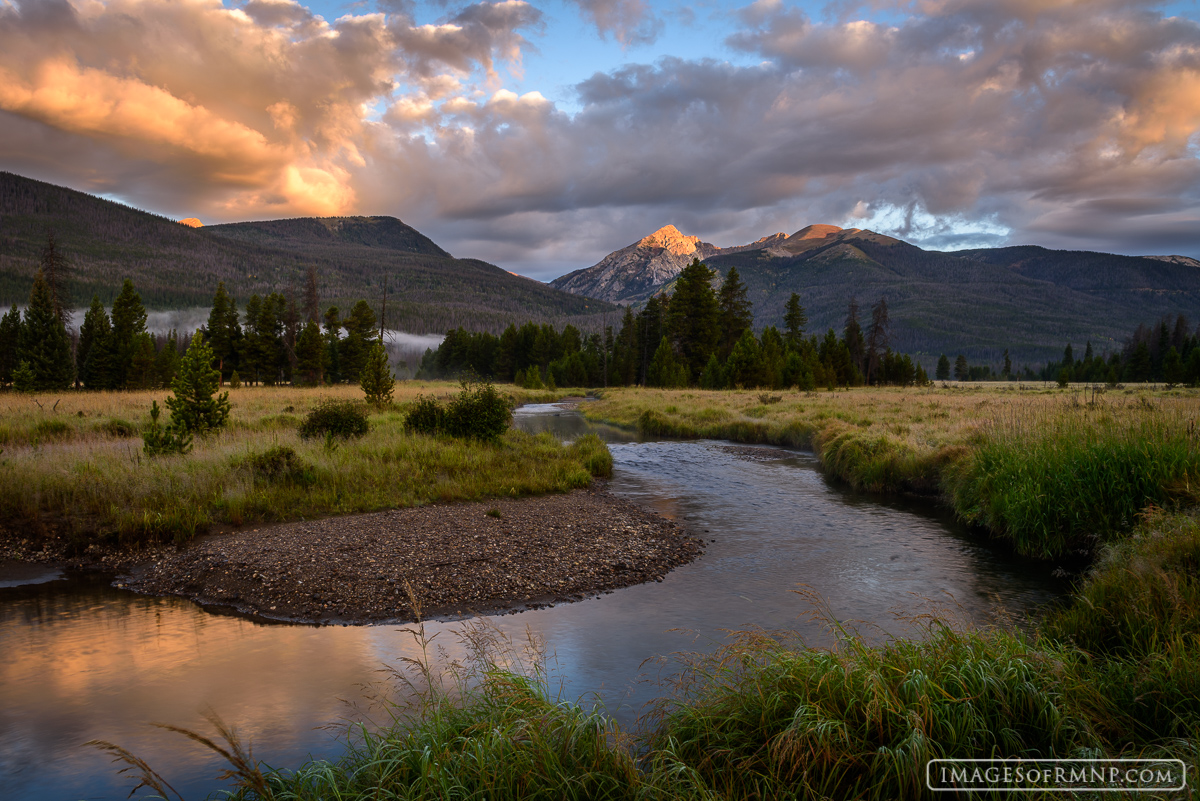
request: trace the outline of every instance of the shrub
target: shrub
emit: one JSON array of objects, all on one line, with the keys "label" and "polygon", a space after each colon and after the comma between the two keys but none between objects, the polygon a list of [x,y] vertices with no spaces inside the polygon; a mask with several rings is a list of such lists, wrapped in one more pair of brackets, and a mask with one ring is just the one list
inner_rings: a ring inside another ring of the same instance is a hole
[{"label": "shrub", "polygon": [[367,433],[369,429],[366,407],[356,401],[340,400],[325,400],[307,414],[299,429],[300,436],[305,439],[323,436],[346,438],[361,436]]},{"label": "shrub", "polygon": [[113,418],[96,425],[96,430],[102,433],[115,438],[131,438],[137,435],[137,430],[135,426],[127,421],[119,418]]},{"label": "shrub", "polygon": [[256,479],[268,482],[288,482],[305,486],[315,483],[316,475],[313,467],[288,446],[276,446],[258,454],[252,454],[241,461],[241,466],[251,471]]},{"label": "shrub", "polygon": [[405,430],[432,435],[442,432],[445,427],[446,412],[436,398],[421,395],[412,403],[405,422]]},{"label": "shrub", "polygon": [[152,401],[150,425],[143,434],[144,444],[143,449],[147,456],[154,456],[178,454],[185,454],[191,449],[192,443],[191,435],[173,426],[164,427],[159,422],[161,410],[156,401]]},{"label": "shrub", "polygon": [[511,410],[508,399],[501,395],[490,382],[479,384],[464,380],[462,384],[462,391],[450,401],[445,416],[445,431],[453,436],[463,438],[475,438],[486,441],[496,441],[511,425]]}]

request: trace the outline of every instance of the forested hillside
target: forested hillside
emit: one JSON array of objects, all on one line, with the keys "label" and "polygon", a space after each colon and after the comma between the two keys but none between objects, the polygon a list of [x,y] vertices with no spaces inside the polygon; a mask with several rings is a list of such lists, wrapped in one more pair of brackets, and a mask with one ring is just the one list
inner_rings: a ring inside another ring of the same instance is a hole
[{"label": "forested hillside", "polygon": [[441,333],[456,327],[499,332],[512,322],[572,322],[585,329],[597,328],[606,303],[564,293],[475,259],[456,259],[411,227],[392,217],[299,219],[193,228],[153,214],[54,185],[0,171],[0,304],[27,303],[33,278],[50,231],[69,264],[68,305],[85,308],[94,294],[109,306],[121,290],[123,279],[132,279],[150,310],[211,306],[214,287],[223,280],[234,298],[243,303],[251,294],[299,293],[310,265],[318,271],[322,304],[348,308],[363,298],[379,310],[387,280],[387,325],[416,333]]},{"label": "forested hillside", "polygon": [[812,329],[842,329],[851,295],[865,305],[885,296],[891,313],[891,343],[898,351],[918,354],[927,365],[941,353],[965,353],[972,362],[999,362],[1005,349],[1018,364],[1041,364],[1059,357],[1068,342],[1080,347],[1090,341],[1098,353],[1122,349],[1129,332],[1142,322],[1180,313],[1200,319],[1200,270],[1190,264],[1104,254],[1050,251],[1042,248],[1011,248],[945,253],[924,250],[902,242],[852,236],[793,256],[778,256],[762,250],[712,257],[708,263],[723,275],[735,265],[749,289],[757,326],[782,324],[786,300],[795,291],[808,309]]}]

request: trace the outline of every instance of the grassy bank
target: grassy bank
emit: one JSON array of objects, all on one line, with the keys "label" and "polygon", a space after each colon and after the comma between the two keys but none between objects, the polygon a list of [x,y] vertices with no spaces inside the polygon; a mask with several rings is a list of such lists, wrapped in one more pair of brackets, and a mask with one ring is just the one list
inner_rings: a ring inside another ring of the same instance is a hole
[{"label": "grassy bank", "polygon": [[[604,473],[607,449],[593,437],[566,448],[553,438],[510,431],[495,445],[410,434],[403,429],[407,406],[420,394],[448,397],[459,391],[455,384],[408,382],[397,386],[395,406],[371,414],[368,435],[346,440],[301,439],[297,430],[306,413],[326,398],[360,399],[359,388],[241,388],[230,391],[231,415],[227,428],[196,440],[191,454],[146,458],[141,437],[153,399],[162,404],[167,392],[67,393],[57,396],[0,395],[0,522],[13,533],[58,532],[85,544],[100,539],[128,543],[156,540],[184,541],[212,524],[244,524],[362,512],[427,503],[563,491],[589,484],[593,472]],[[514,401],[544,400],[554,396],[515,390]]]},{"label": "grassy bank", "polygon": [[812,393],[710,392],[698,390],[609,389],[599,402],[585,405],[587,417],[659,436],[718,438],[812,448],[828,471],[858,488],[876,492],[910,492],[940,496],[963,519],[1010,540],[1020,554],[1051,558],[1094,545],[1132,527],[1136,513],[1149,506],[1193,502],[1200,477],[1200,394],[1194,390],[1142,391],[1023,390],[1009,384],[987,386],[914,389],[866,389]]}]

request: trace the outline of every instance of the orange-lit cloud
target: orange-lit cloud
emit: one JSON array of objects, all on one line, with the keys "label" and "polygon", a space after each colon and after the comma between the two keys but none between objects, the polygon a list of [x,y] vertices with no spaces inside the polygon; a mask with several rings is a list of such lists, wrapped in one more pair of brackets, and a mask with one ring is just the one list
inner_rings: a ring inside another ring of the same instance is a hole
[{"label": "orange-lit cloud", "polygon": [[[413,222],[452,251],[502,262],[553,261],[559,271],[589,263],[668,221],[724,245],[811,223],[877,219],[891,209],[904,224],[891,232],[947,247],[958,241],[952,224],[918,231],[922,218],[981,220],[984,242],[1020,241],[1132,251],[1200,253],[1200,24],[1122,0],[879,0],[858,5],[864,18],[818,21],[780,0],[760,0],[741,9],[725,42],[736,60],[672,58],[606,65],[574,87],[571,113],[536,91],[513,92],[503,82],[533,55],[529,41],[549,24],[536,0],[500,0],[452,6],[435,22],[417,25],[404,2],[376,2],[389,13],[357,11],[330,23],[294,0],[255,0],[227,6],[216,0],[44,0],[0,6],[0,167],[113,194],[169,213],[212,221],[307,214],[391,213]],[[576,1],[600,33],[628,44],[653,39],[659,17],[653,0]]]}]

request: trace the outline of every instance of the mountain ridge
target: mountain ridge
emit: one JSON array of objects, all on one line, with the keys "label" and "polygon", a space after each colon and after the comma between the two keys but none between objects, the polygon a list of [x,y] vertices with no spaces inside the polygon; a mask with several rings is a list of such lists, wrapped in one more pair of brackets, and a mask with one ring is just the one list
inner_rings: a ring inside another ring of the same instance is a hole
[{"label": "mountain ridge", "polygon": [[[719,282],[736,266],[754,305],[755,326],[782,325],[785,303],[794,291],[808,310],[811,331],[842,330],[851,297],[857,297],[866,325],[871,304],[883,296],[888,300],[894,348],[918,355],[931,364],[940,353],[963,353],[974,359],[998,360],[1006,348],[1014,358],[1036,363],[1059,357],[1068,341],[1080,347],[1090,340],[1098,350],[1117,348],[1139,323],[1150,323],[1170,313],[1200,319],[1200,261],[1182,256],[1133,257],[1087,251],[1056,251],[1034,245],[952,252],[927,251],[904,241],[868,230],[814,223],[788,236],[773,234],[748,245],[722,248],[704,243],[708,249],[669,259],[636,244],[608,255],[595,266],[566,275],[551,284],[573,291],[589,290],[608,302],[638,306],[655,294],[669,292],[676,275],[695,256],[717,271]],[[641,271],[640,258],[658,257],[657,272]],[[672,272],[661,269],[669,261]]]},{"label": "mountain ridge", "polygon": [[497,332],[511,323],[572,321],[580,328],[598,329],[607,304],[556,290],[477,259],[456,259],[422,233],[393,217],[306,218],[194,226],[75,190],[0,171],[0,304],[25,303],[49,232],[53,230],[58,248],[70,260],[70,305],[85,306],[94,293],[110,305],[125,278],[131,278],[151,311],[210,306],[218,282],[222,280],[241,306],[253,293],[290,292],[299,298],[309,266],[317,268],[323,308],[337,304],[345,313],[356,300],[365,299],[379,310],[386,280],[388,324],[416,334],[442,333],[454,327]]}]

